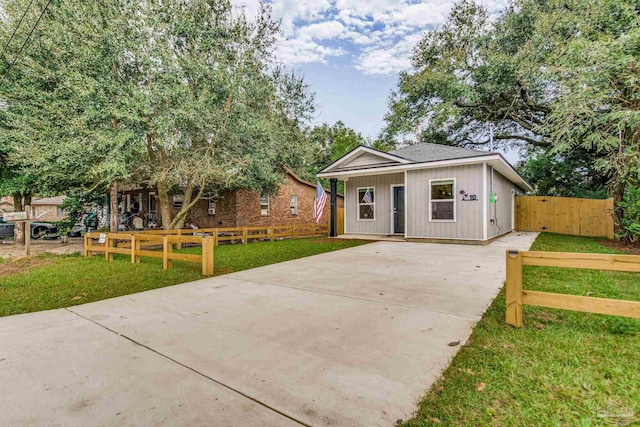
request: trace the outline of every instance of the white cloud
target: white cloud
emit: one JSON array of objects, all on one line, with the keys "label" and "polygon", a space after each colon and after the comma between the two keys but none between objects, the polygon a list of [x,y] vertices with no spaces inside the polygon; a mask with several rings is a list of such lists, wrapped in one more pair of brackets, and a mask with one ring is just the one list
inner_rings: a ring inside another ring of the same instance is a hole
[{"label": "white cloud", "polygon": [[[348,53],[352,61],[352,66],[366,74],[393,74],[409,67],[412,49],[425,32],[443,23],[455,0],[423,0],[419,2],[412,0],[270,0],[275,18],[281,20],[282,38],[276,50],[276,55],[281,62],[291,65],[316,62],[325,63],[332,57],[344,56]],[[249,17],[254,17],[260,0],[232,0],[235,5],[243,6]],[[479,0],[494,14],[505,5],[506,0]]]},{"label": "white cloud", "polygon": [[410,67],[410,60],[413,48],[421,38],[421,34],[413,34],[402,39],[388,46],[377,46],[365,48],[359,58],[359,62],[354,66],[365,74],[395,74]]},{"label": "white cloud", "polygon": [[310,40],[305,40],[293,38],[281,39],[278,44],[276,51],[276,56],[278,60],[285,64],[299,64],[319,62],[320,63],[326,63],[328,57],[345,55],[346,51],[340,48],[334,48],[322,45]]},{"label": "white cloud", "polygon": [[319,40],[332,39],[342,34],[345,30],[345,26],[338,21],[332,20],[334,21],[328,21],[317,23],[302,27],[298,30],[298,34],[303,37],[307,37]]}]

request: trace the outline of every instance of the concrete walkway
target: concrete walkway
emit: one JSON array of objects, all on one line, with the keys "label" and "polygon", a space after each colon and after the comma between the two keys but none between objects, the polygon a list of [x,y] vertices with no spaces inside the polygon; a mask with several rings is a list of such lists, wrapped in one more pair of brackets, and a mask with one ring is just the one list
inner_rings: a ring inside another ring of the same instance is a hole
[{"label": "concrete walkway", "polygon": [[500,289],[504,278],[504,252],[506,248],[528,249],[536,234],[515,232],[485,247],[418,243],[380,242],[190,283],[59,310],[0,318],[0,425],[23,426],[49,425],[82,426],[156,425],[319,426],[388,426],[411,415],[418,400],[459,348],[446,345],[454,341],[466,342],[473,326]]}]

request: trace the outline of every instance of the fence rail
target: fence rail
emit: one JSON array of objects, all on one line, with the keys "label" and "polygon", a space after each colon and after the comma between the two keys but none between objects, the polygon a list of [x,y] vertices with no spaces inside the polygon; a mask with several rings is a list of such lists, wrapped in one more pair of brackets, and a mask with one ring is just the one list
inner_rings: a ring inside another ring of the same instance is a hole
[{"label": "fence rail", "polygon": [[541,266],[631,272],[640,272],[640,256],[634,255],[621,255],[545,252],[508,250],[506,256],[506,323],[519,328],[523,325],[523,305],[527,305],[626,317],[640,318],[640,302],[613,299],[599,298],[524,290],[522,288],[522,280],[523,266]]},{"label": "fence rail", "polygon": [[[90,257],[97,253],[104,253],[106,261],[112,261],[114,254],[130,255],[132,264],[139,263],[142,257],[163,259],[163,269],[170,268],[173,260],[202,263],[202,274],[207,277],[214,274],[214,247],[223,242],[235,243],[240,241],[244,244],[261,240],[292,239],[308,237],[314,237],[328,234],[328,224],[312,224],[310,225],[297,225],[241,227],[165,230],[148,230],[132,232],[104,233],[95,232],[85,234],[84,241],[84,257]],[[202,246],[202,255],[174,252],[181,250],[184,244],[194,244]],[[94,240],[104,240],[96,245]]]},{"label": "fence rail", "polygon": [[[222,242],[229,242],[233,243],[237,242],[248,243],[252,240],[272,240],[286,238],[297,238],[312,237],[328,235],[328,224],[305,224],[303,225],[259,226],[243,227],[230,227],[168,230],[161,229],[153,230],[136,231],[135,234],[148,235],[157,235],[161,236],[168,235],[186,236],[193,235],[210,235],[214,238],[215,246]],[[129,232],[112,233],[129,235]]]},{"label": "fence rail", "polygon": [[[84,257],[90,257],[97,253],[104,253],[106,261],[113,261],[113,254],[130,255],[132,264],[140,263],[141,257],[157,258],[163,260],[163,269],[170,268],[173,260],[202,263],[202,275],[209,276],[214,275],[214,239],[210,236],[190,236],[168,235],[164,236],[151,234],[99,233],[85,233],[84,240]],[[202,246],[202,251],[201,255],[195,254],[175,253],[174,248],[184,243],[198,244]],[[94,244],[94,240],[103,240],[103,243]]]}]

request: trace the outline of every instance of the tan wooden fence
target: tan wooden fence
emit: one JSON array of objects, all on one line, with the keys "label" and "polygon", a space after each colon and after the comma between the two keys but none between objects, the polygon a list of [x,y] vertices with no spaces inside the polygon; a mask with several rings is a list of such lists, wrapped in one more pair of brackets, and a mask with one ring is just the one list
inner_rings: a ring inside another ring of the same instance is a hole
[{"label": "tan wooden fence", "polygon": [[345,216],[344,212],[345,212],[344,208],[337,208],[337,217],[336,215],[337,220],[336,229],[337,235],[342,235],[344,234],[345,224]]},{"label": "tan wooden fence", "polygon": [[614,221],[613,214],[614,204],[613,199],[587,199],[558,197],[522,196],[516,197],[515,210],[515,223],[517,231],[539,231],[580,236],[603,237],[614,238]]},{"label": "tan wooden fence", "polygon": [[603,270],[631,272],[640,272],[640,256],[634,255],[617,255],[526,251],[522,252],[509,250],[506,256],[506,323],[519,328],[523,323],[523,305],[528,305],[593,313],[636,318],[640,318],[640,302],[570,295],[526,290],[522,290],[522,274],[524,265]]},{"label": "tan wooden fence", "polygon": [[[202,275],[207,276],[214,275],[214,240],[212,236],[192,236],[143,234],[109,233],[86,233],[84,237],[84,257],[90,257],[97,253],[104,253],[106,261],[113,261],[113,254],[130,255],[132,264],[140,263],[140,257],[158,258],[163,260],[163,269],[168,269],[174,260],[197,262],[202,264]],[[196,244],[202,246],[202,254],[196,254],[174,253],[174,247],[181,247],[183,244]],[[95,244],[93,240],[104,240],[104,243]]]},{"label": "tan wooden fence", "polygon": [[[151,235],[176,235],[180,236],[199,235],[212,235],[216,247],[220,242],[241,243],[245,244],[252,241],[261,240],[291,239],[311,237],[323,236],[328,234],[328,225],[321,223],[319,224],[288,225],[274,226],[234,227],[214,228],[186,229],[169,230],[158,229],[139,231],[135,232],[136,234]],[[131,234],[126,231],[121,234]]]},{"label": "tan wooden fence", "polygon": [[[163,269],[170,268],[172,260],[188,261],[202,263],[202,274],[206,276],[214,275],[214,247],[223,242],[244,244],[260,240],[293,239],[328,235],[328,224],[308,224],[306,225],[297,225],[242,227],[167,230],[161,229],[130,232],[106,233],[93,232],[85,234],[84,241],[84,256],[89,257],[96,253],[104,253],[106,260],[113,261],[113,254],[131,255],[131,263],[139,263],[141,257],[161,258],[163,262]],[[177,253],[173,250],[181,250],[184,244],[194,244],[202,246],[202,255]],[[96,244],[95,241],[101,239],[105,242]]]}]

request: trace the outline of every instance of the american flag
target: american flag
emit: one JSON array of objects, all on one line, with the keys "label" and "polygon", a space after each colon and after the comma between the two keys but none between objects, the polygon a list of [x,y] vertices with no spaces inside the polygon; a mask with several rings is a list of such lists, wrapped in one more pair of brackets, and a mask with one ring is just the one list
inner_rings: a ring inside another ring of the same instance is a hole
[{"label": "american flag", "polygon": [[362,202],[370,204],[373,203],[372,195],[371,194],[370,189],[367,189],[362,199]]},{"label": "american flag", "polygon": [[327,194],[322,186],[319,181],[317,183],[313,217],[317,224],[321,221],[323,214],[324,208],[326,204],[327,200]]}]

